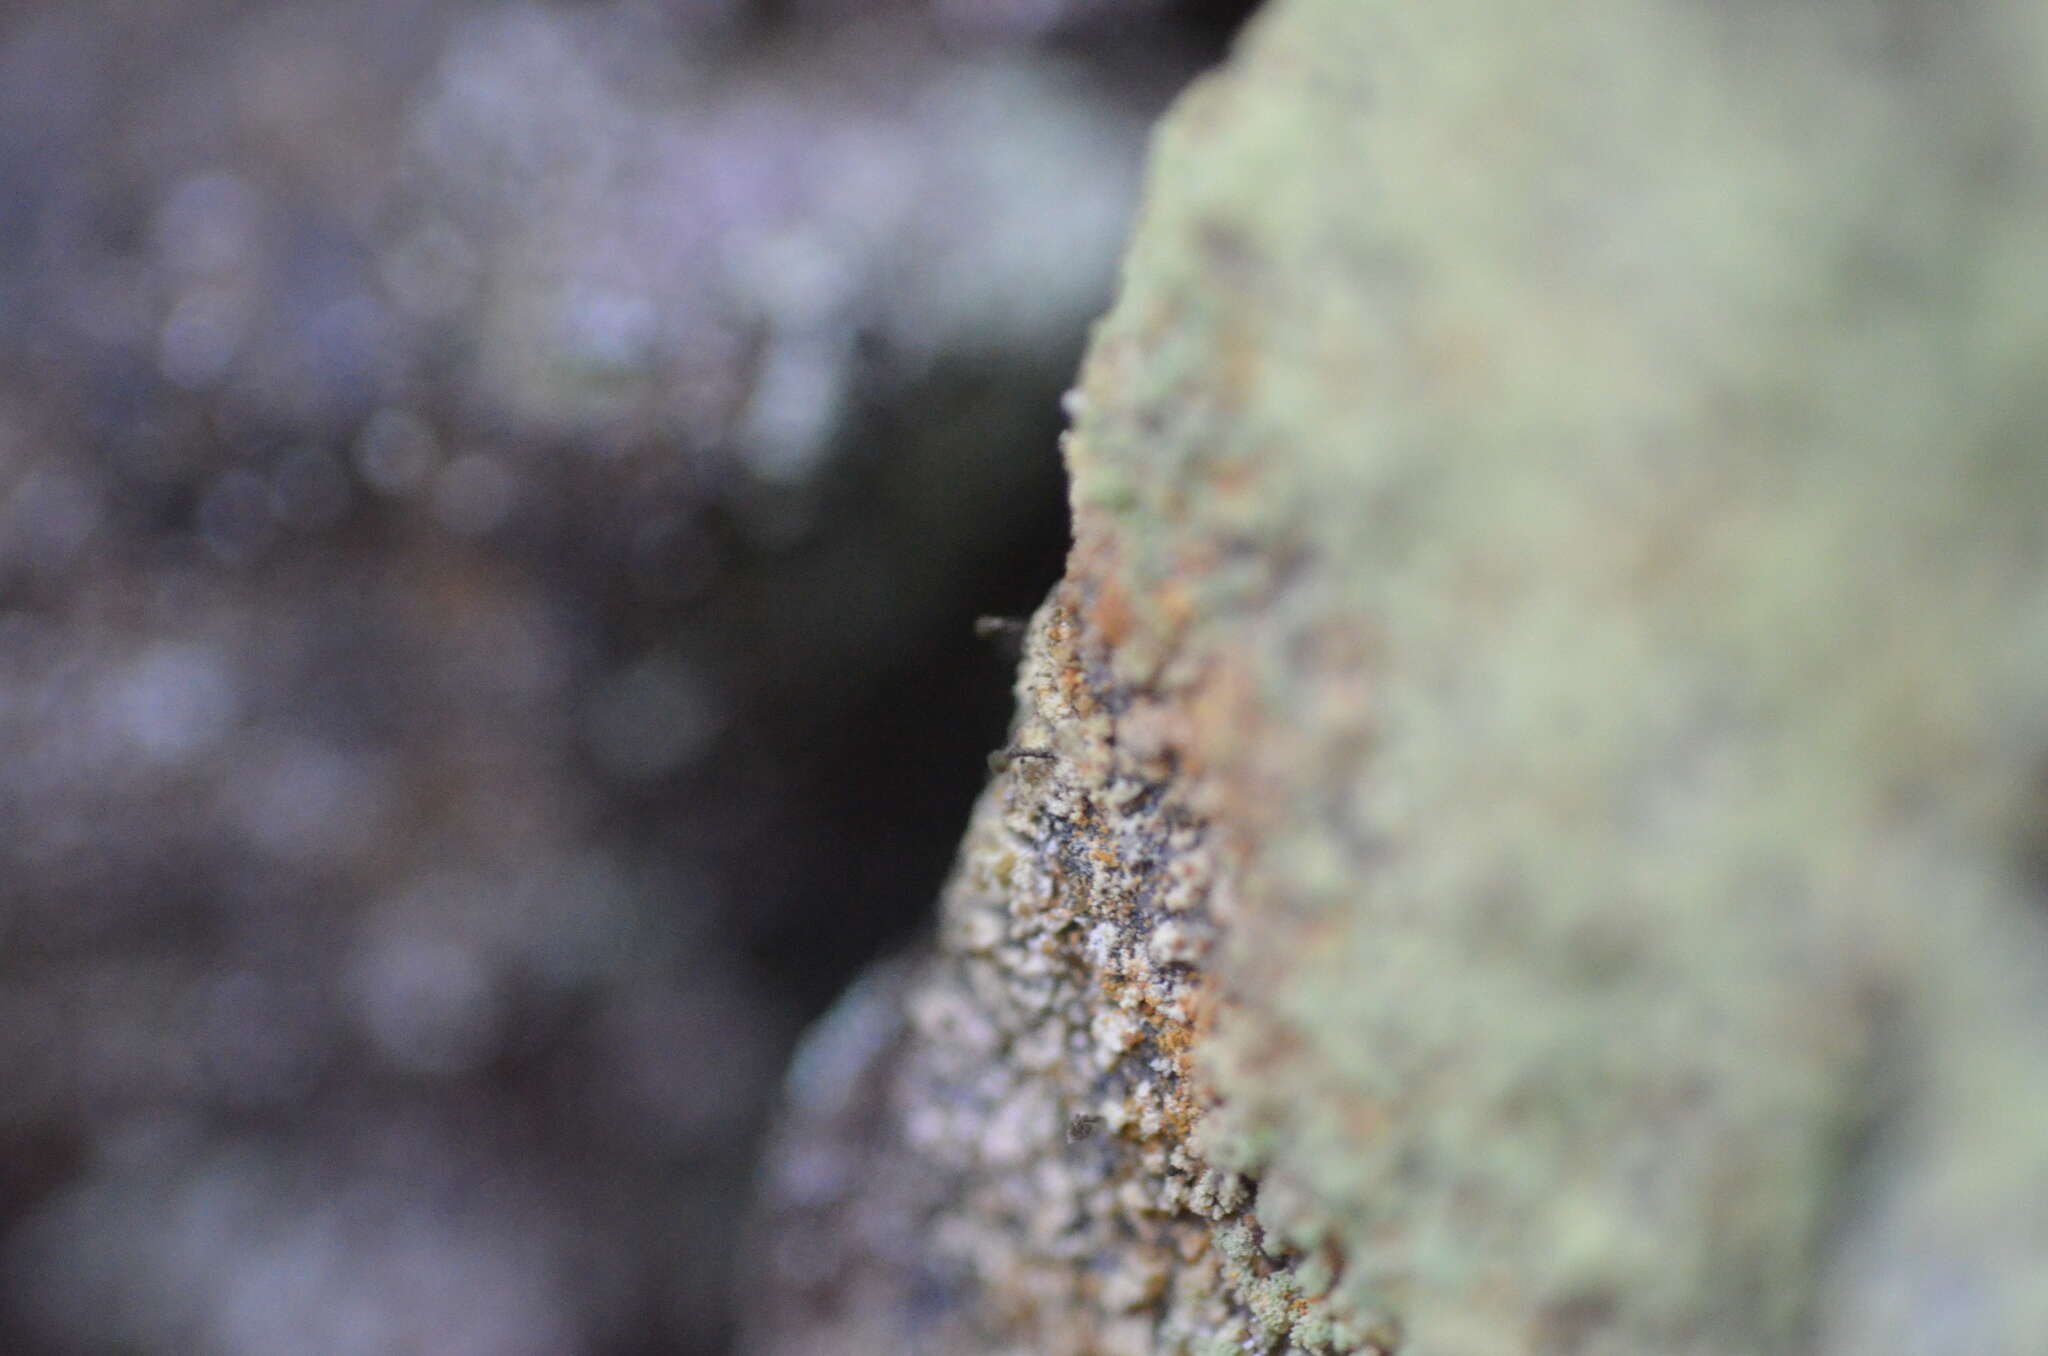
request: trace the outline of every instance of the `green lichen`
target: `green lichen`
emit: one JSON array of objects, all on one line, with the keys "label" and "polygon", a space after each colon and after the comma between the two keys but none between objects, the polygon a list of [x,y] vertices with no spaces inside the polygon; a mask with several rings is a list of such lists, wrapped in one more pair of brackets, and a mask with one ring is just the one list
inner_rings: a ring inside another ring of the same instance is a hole
[{"label": "green lichen", "polygon": [[2048,1314],[2048,522],[2048,9],[2018,0],[1603,0],[1552,8],[1505,0],[1282,0],[1165,125],[1118,306],[1099,328],[1073,408],[1074,559],[1027,641],[1016,747],[976,813],[931,955],[895,980],[881,1026],[842,1014],[859,1067],[798,1113],[777,1161],[837,1173],[789,1204],[786,1259],[764,1351],[1314,1352],[1465,1356],[2036,1351]]},{"label": "green lichen", "polygon": [[[1080,540],[1113,542],[1117,585],[1138,620],[1123,653],[1241,679],[1246,702],[1202,734],[1212,800],[1243,841],[1240,925],[1216,969],[1231,998],[1209,1054],[1223,1106],[1202,1129],[1208,1159],[1290,1184],[1258,1207],[1271,1240],[1346,1257],[1335,1297],[1361,1318],[1391,1311],[1417,1354],[1859,1351],[1920,1339],[1984,1353],[2028,1351],[2048,1327],[2048,1042],[2028,997],[2048,975],[2048,937],[2018,851],[2048,751],[2048,108],[2043,15],[2028,3],[1723,5],[1647,0],[1536,8],[1509,0],[1297,0],[1264,16],[1235,69],[1196,90],[1163,131],[1119,303],[1098,331],[1069,452]],[[1268,1281],[1249,1300],[1270,1328],[1282,1291]],[[1963,1298],[1919,1282],[1951,1272],[1973,1278]]]}]

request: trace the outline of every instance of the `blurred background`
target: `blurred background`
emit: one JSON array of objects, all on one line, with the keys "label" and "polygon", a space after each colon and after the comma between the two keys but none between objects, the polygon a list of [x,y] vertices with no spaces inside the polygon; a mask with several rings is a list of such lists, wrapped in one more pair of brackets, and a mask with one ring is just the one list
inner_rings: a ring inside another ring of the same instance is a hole
[{"label": "blurred background", "polygon": [[1008,715],[1011,654],[973,634],[977,614],[1027,614],[1056,577],[1065,545],[1057,401],[1111,285],[1149,120],[1223,45],[1249,4],[1158,0],[350,0],[17,0],[0,8],[0,1352],[652,1356],[726,1349],[732,1245],[759,1135],[790,1043],[860,965],[916,936]]}]

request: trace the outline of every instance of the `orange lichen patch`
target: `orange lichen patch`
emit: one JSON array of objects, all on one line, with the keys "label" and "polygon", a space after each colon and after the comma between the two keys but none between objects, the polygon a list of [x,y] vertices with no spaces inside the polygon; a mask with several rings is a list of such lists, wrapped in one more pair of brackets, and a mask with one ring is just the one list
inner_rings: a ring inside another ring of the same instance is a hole
[{"label": "orange lichen patch", "polygon": [[1195,987],[1183,1005],[1189,1015],[1188,1024],[1192,1030],[1205,1036],[1213,1027],[1221,1001],[1210,985],[1203,984]]},{"label": "orange lichen patch", "polygon": [[[1188,692],[1184,704],[1187,714],[1187,743],[1183,753],[1182,772],[1198,784],[1210,775],[1232,769],[1242,761],[1242,747],[1261,724],[1255,680],[1243,664],[1221,659],[1205,667]],[[1198,811],[1207,814],[1211,807],[1198,804]]]},{"label": "orange lichen patch", "polygon": [[[1175,1145],[1187,1145],[1191,1140],[1195,1129],[1212,1104],[1211,1100],[1206,1094],[1198,1095],[1185,1090],[1168,1094],[1164,1105],[1165,1129]],[[1189,1086],[1188,1077],[1183,1075],[1183,1089]]]},{"label": "orange lichen patch", "polygon": [[1164,1109],[1165,1124],[1164,1129],[1171,1142],[1177,1145],[1183,1145],[1189,1142],[1205,1108],[1197,1105],[1185,1097],[1172,1096],[1167,1099]]},{"label": "orange lichen patch", "polygon": [[[1135,1004],[1153,1048],[1169,1062],[1176,1084],[1164,1092],[1161,1109],[1165,1134],[1173,1144],[1185,1144],[1194,1128],[1213,1100],[1198,1074],[1194,1056],[1203,1033],[1191,1022],[1162,1012],[1150,995],[1141,991],[1135,995]],[[1136,986],[1105,979],[1104,990],[1114,1000],[1119,1001]],[[1198,984],[1192,994],[1184,993],[1177,998],[1180,1005],[1196,1006],[1203,989]],[[1210,1004],[1198,1003],[1206,1011]]]},{"label": "orange lichen patch", "polygon": [[1112,576],[1097,588],[1085,614],[1085,619],[1095,635],[1111,646],[1119,645],[1129,637],[1135,621],[1128,595],[1121,583]]},{"label": "orange lichen patch", "polygon": [[1095,698],[1086,680],[1086,676],[1079,667],[1071,665],[1062,669],[1054,678],[1059,696],[1079,715],[1084,717],[1093,714],[1097,707]]},{"label": "orange lichen patch", "polygon": [[1183,1023],[1167,1023],[1154,1032],[1154,1040],[1162,1052],[1178,1060],[1183,1059],[1193,1048],[1196,1042],[1196,1034]]}]

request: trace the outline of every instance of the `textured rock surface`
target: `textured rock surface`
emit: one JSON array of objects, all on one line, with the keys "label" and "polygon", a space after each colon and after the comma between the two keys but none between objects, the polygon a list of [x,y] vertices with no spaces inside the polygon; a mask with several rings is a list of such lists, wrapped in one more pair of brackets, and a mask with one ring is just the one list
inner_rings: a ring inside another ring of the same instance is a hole
[{"label": "textured rock surface", "polygon": [[761,1350],[1151,1351],[1215,1339],[1241,1344],[1268,1324],[1322,1326],[1352,1350],[1359,1338],[1315,1301],[1335,1277],[1327,1256],[1300,1267],[1262,1253],[1246,1178],[1203,1162],[1188,1139],[1210,1098],[1191,1060],[1213,1001],[1204,961],[1232,914],[1210,828],[1179,788],[1186,733],[1173,697],[1113,678],[1109,651],[1080,626],[1069,587],[1035,621],[1020,687],[1025,709],[972,827],[946,901],[939,960],[897,968],[871,979],[812,1042],[794,1077],[793,1129],[774,1166],[767,1265],[785,1302],[761,1309]]},{"label": "textured rock surface", "polygon": [[1231,69],[1192,92],[1162,132],[1119,303],[1095,335],[1068,444],[1077,537],[1068,577],[1034,626],[1014,741],[970,831],[933,954],[875,982],[812,1042],[768,1186],[757,1351],[1691,1353],[2035,1350],[2048,1324],[2048,820],[2048,273],[2048,21],[2036,5],[1606,1],[1541,14],[1505,0],[1395,6],[1297,0],[1264,16]]}]

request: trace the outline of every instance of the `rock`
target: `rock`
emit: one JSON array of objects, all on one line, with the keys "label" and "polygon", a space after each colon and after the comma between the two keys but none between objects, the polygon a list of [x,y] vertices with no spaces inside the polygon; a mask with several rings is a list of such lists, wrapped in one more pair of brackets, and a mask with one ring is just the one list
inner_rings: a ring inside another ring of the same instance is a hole
[{"label": "rock", "polygon": [[1067,442],[1076,538],[1067,576],[1030,631],[1012,751],[968,831],[935,946],[882,1002],[973,1011],[939,1026],[903,1025],[866,1067],[859,1117],[786,1117],[778,1158],[829,1142],[858,1167],[827,1210],[769,1193],[759,1226],[750,1351],[1615,1353],[2027,1352],[2048,1327],[2048,518],[2048,93],[2048,15],[2021,2],[1755,4],[1609,0],[1542,14],[1503,0],[1400,7],[1294,0],[1264,14],[1227,70],[1188,94],[1162,130],[1119,301],[1093,337]]}]

